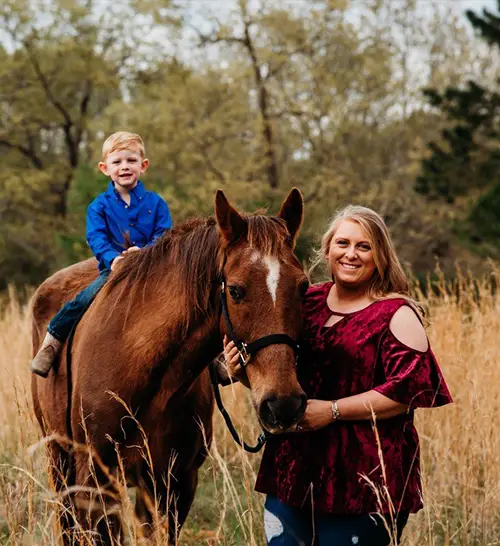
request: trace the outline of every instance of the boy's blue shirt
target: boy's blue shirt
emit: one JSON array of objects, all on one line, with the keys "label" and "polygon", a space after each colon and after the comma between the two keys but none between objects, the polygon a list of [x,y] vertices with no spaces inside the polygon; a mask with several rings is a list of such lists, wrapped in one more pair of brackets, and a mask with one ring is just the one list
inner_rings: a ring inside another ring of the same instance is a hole
[{"label": "boy's blue shirt", "polygon": [[112,261],[125,250],[124,235],[128,232],[130,241],[133,246],[143,247],[151,244],[173,225],[169,209],[167,203],[156,193],[147,191],[140,180],[137,185],[130,193],[131,199],[130,206],[125,202],[116,190],[111,180],[106,191],[99,195],[89,206],[87,210],[86,239],[92,251],[99,262],[99,270],[110,269]]}]

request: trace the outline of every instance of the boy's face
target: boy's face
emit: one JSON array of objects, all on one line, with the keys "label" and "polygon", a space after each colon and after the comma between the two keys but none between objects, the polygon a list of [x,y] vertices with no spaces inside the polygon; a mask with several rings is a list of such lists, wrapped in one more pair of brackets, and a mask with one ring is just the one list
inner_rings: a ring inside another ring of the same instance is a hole
[{"label": "boy's face", "polygon": [[137,184],[141,174],[145,172],[148,167],[149,163],[148,159],[142,159],[139,149],[131,148],[129,149],[116,151],[112,152],[106,157],[105,161],[98,164],[99,169],[106,175],[109,176],[118,187],[117,189],[122,189],[126,191],[132,190]]}]

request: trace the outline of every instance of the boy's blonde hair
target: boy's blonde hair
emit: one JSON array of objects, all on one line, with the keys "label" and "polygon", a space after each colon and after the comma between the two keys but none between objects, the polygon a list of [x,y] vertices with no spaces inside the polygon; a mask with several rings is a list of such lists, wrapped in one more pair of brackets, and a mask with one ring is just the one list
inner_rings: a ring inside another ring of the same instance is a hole
[{"label": "boy's blonde hair", "polygon": [[140,135],[125,131],[118,131],[109,136],[104,143],[102,149],[102,160],[105,161],[108,155],[116,151],[128,150],[133,147],[138,149],[142,159],[145,159],[145,148],[144,143]]}]

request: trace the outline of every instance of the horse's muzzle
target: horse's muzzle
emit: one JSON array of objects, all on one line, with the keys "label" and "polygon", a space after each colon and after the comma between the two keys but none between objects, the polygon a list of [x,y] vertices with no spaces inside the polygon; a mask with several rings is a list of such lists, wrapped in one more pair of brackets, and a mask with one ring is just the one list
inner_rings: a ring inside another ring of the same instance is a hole
[{"label": "horse's muzzle", "polygon": [[302,392],[294,395],[280,396],[272,395],[264,399],[261,404],[259,410],[259,416],[263,426],[271,431],[285,431],[290,429],[297,423],[304,413],[307,403],[307,396]]}]

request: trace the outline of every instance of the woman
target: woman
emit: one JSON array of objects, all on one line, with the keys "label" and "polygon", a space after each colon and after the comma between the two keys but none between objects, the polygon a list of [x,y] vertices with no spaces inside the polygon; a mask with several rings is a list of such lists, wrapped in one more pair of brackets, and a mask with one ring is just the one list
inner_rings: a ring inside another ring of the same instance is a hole
[{"label": "woman", "polygon": [[[257,479],[256,490],[267,494],[265,509],[265,527],[269,546],[324,545],[347,546],[357,545],[382,546],[397,543],[410,513],[422,509],[418,438],[413,422],[414,410],[418,407],[437,407],[451,402],[451,398],[427,339],[417,307],[409,295],[409,285],[396,254],[385,223],[379,215],[365,207],[350,206],[337,214],[322,239],[320,255],[325,260],[334,281],[310,287],[304,302],[304,336],[298,370],[299,382],[308,396],[307,409],[295,433],[287,433],[268,440]],[[236,348],[229,343],[225,348],[226,360],[232,370],[237,364]]]}]

